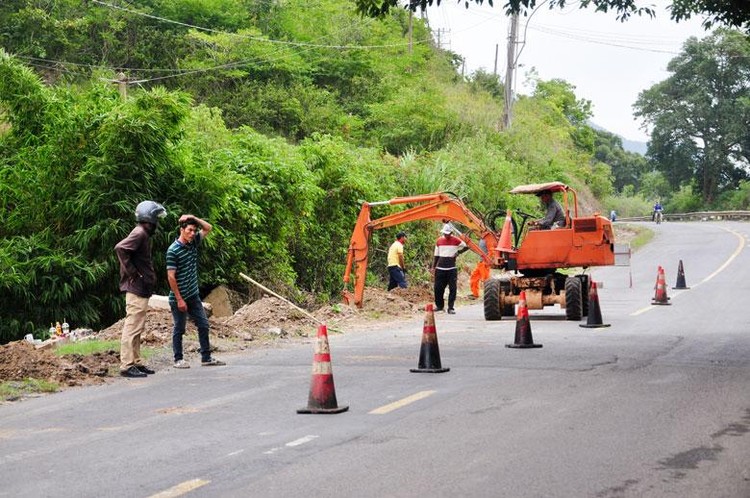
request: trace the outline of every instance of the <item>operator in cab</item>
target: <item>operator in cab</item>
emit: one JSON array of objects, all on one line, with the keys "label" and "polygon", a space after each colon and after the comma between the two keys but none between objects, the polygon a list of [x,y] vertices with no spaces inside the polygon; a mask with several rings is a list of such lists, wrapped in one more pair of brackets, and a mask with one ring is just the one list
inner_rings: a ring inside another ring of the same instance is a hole
[{"label": "operator in cab", "polygon": [[565,216],[561,204],[554,199],[551,190],[544,190],[536,194],[540,199],[542,206],[546,211],[546,214],[544,218],[530,222],[530,226],[533,228],[546,230],[556,228],[561,228],[565,226]]}]

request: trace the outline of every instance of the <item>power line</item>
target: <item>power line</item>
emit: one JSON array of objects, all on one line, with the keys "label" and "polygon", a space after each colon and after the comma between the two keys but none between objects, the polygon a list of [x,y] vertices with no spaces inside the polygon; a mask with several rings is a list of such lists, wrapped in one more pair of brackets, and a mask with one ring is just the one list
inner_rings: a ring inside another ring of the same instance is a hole
[{"label": "power line", "polygon": [[529,25],[529,29],[540,32],[560,37],[582,42],[616,47],[639,51],[658,53],[663,53],[673,55],[677,55],[681,52],[672,50],[662,50],[654,48],[650,48],[631,45],[623,43],[614,43],[604,39],[598,39],[594,37],[587,37],[539,27],[533,25]]},{"label": "power line", "polygon": [[[247,35],[202,27],[140,12],[97,0],[89,0],[94,3],[117,10],[167,23],[174,24],[198,30],[264,43],[284,45],[299,47],[334,49],[367,50],[375,49],[408,47],[409,42],[394,44],[372,45],[330,45],[288,41],[284,40],[276,40],[263,37]],[[424,44],[429,42],[430,38],[425,38],[420,40],[416,40],[412,43]]]}]

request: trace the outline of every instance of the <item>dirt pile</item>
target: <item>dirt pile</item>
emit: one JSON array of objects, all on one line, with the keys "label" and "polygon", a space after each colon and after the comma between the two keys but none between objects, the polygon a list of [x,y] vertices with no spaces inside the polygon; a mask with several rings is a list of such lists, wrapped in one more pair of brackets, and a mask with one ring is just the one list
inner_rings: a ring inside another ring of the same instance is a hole
[{"label": "dirt pile", "polygon": [[[266,296],[241,307],[230,317],[209,317],[212,349],[218,352],[235,352],[253,348],[280,346],[316,336],[318,322],[278,298]],[[85,355],[58,355],[50,349],[37,349],[25,340],[0,346],[0,382],[21,380],[31,378],[55,382],[63,387],[100,383],[119,374],[119,353],[115,351]],[[316,319],[332,328],[346,329],[385,318],[411,317],[422,312],[424,305],[432,300],[431,289],[423,287],[413,287],[406,289],[395,289],[390,292],[373,288],[366,289],[363,308],[359,309],[341,304],[327,305],[309,313]],[[147,315],[145,332],[142,336],[142,346],[154,348],[156,352],[148,359],[148,364],[157,370],[168,367],[171,363],[172,316],[170,310],[150,309]],[[189,321],[183,345],[187,357],[196,356],[199,350],[197,331]],[[90,336],[94,339],[119,341],[124,319]]]},{"label": "dirt pile", "polygon": [[49,349],[38,350],[31,344],[25,341],[17,341],[0,346],[0,381],[7,381],[14,380],[19,381],[29,378],[42,379],[58,383],[64,386],[72,386],[85,385],[104,382],[104,378],[111,374],[113,370],[119,363],[118,352],[110,351],[83,356],[79,355],[59,356]]}]

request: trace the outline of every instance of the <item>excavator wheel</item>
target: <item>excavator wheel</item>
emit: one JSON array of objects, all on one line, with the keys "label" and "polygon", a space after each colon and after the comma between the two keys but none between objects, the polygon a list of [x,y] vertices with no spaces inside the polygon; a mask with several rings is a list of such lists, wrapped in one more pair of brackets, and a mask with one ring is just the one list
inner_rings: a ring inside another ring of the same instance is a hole
[{"label": "excavator wheel", "polygon": [[511,288],[510,281],[493,278],[486,281],[484,287],[484,311],[485,319],[489,321],[501,320],[503,316],[514,316],[514,304],[506,302],[507,297],[511,295]]},{"label": "excavator wheel", "polygon": [[567,320],[576,321],[580,321],[582,317],[582,296],[581,279],[574,277],[568,277],[565,282],[565,296],[566,306],[565,311]]},{"label": "excavator wheel", "polygon": [[502,315],[500,307],[500,301],[501,291],[500,280],[495,278],[489,278],[484,285],[484,312],[485,320],[492,321],[501,319]]}]

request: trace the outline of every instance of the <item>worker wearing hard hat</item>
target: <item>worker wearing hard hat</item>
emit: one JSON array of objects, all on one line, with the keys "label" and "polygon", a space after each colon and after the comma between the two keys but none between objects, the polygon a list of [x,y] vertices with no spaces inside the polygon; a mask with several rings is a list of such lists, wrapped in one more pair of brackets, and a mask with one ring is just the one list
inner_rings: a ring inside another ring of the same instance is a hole
[{"label": "worker wearing hard hat", "polygon": [[468,249],[468,245],[460,239],[452,235],[454,229],[450,223],[446,223],[441,230],[441,236],[437,239],[434,251],[434,258],[432,267],[432,271],[434,276],[434,298],[436,307],[434,311],[442,311],[445,304],[444,297],[445,287],[449,289],[447,314],[455,314],[454,306],[457,293],[457,271],[456,260],[457,256]]}]

